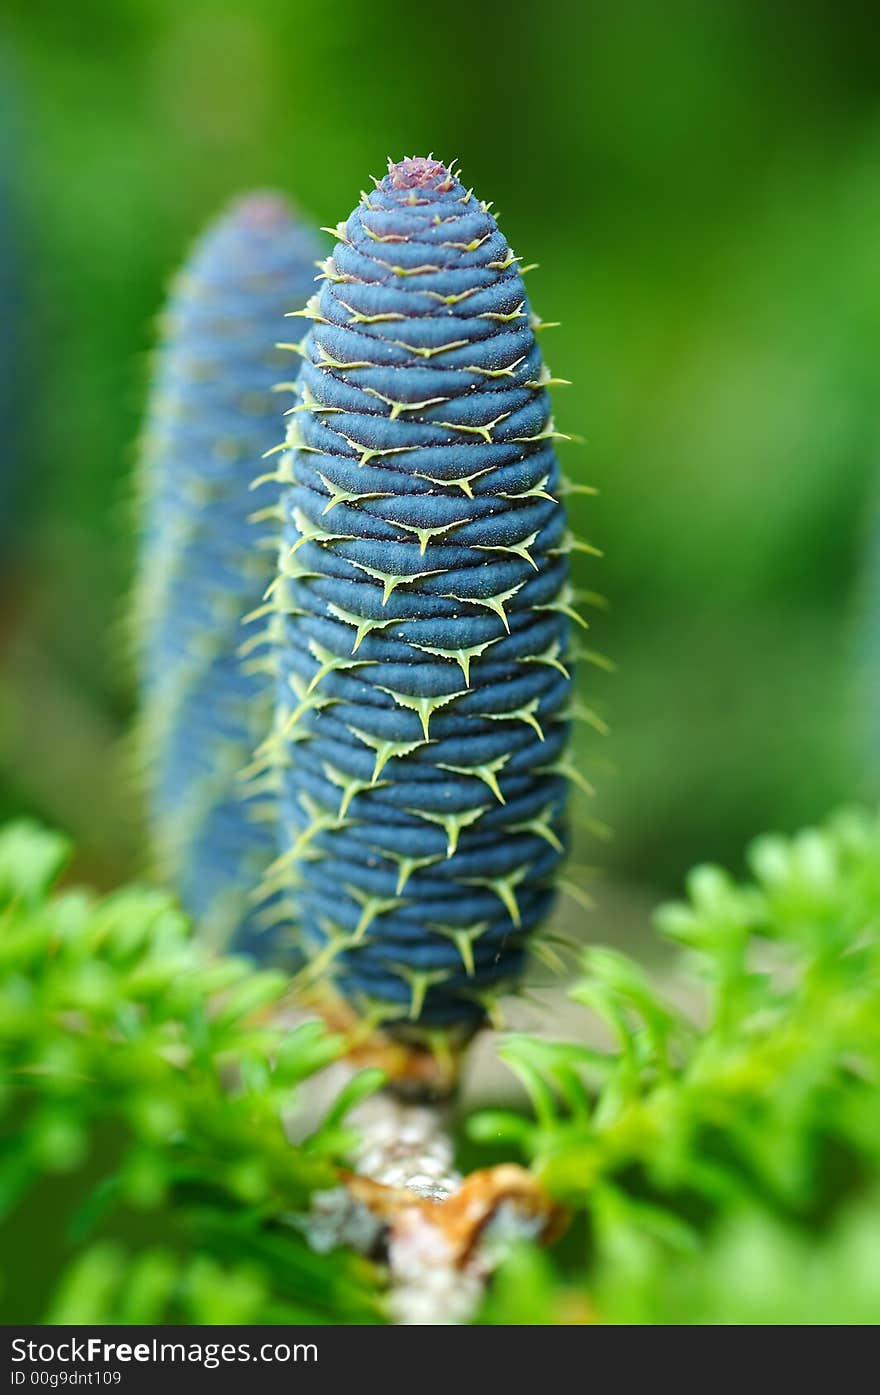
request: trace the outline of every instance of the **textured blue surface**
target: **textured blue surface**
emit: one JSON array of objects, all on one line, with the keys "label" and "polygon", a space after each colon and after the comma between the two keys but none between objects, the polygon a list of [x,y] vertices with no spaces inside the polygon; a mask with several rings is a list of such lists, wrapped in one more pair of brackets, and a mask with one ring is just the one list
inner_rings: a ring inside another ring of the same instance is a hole
[{"label": "textured blue surface", "polygon": [[567,531],[542,357],[518,264],[487,208],[438,162],[417,159],[400,163],[352,213],[325,268],[320,292],[309,302],[296,409],[278,474],[283,483],[280,575],[273,594],[278,706],[274,755],[282,792],[282,857],[274,884],[288,887],[315,973],[326,974],[360,1012],[423,1027],[478,1026],[492,997],[522,972],[526,942],[552,906],[554,874],[565,848],[566,779],[559,767],[568,733]]},{"label": "textured blue surface", "polygon": [[270,915],[254,909],[252,898],[277,848],[271,805],[239,778],[270,725],[271,687],[265,675],[243,663],[239,651],[248,634],[241,621],[259,603],[275,569],[274,519],[258,525],[248,519],[265,499],[249,491],[265,452],[282,439],[285,398],[272,391],[290,360],[274,347],[287,333],[286,313],[302,306],[314,285],[320,246],[277,194],[259,193],[242,198],[208,230],[176,281],[164,315],[141,461],[143,533],[134,619],[142,685],[141,749],[146,771],[149,823],[157,867],[206,935],[218,944],[282,960],[292,957]]}]

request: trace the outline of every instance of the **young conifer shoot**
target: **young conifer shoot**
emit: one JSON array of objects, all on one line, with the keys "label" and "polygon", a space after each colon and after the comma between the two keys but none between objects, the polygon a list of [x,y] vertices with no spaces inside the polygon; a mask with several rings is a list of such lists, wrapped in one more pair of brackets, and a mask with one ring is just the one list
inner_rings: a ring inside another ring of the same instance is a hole
[{"label": "young conifer shoot", "polygon": [[274,571],[274,544],[265,537],[271,506],[254,527],[249,487],[263,453],[277,437],[279,354],[274,345],[284,329],[283,313],[308,297],[320,248],[279,194],[260,192],[242,197],[208,230],[174,284],[164,320],[141,458],[142,535],[134,619],[141,683],[140,761],[144,767],[152,852],[162,879],[175,890],[203,936],[219,946],[255,951],[261,959],[284,956],[276,945],[271,956],[253,905],[252,892],[275,853],[276,837],[264,805],[239,778],[257,743],[271,727],[272,694],[263,676],[242,663],[243,618],[258,602]]},{"label": "young conifer shoot", "polygon": [[527,943],[547,918],[566,841],[568,707],[570,698],[568,554],[571,547],[545,369],[519,264],[489,210],[450,168],[428,156],[389,163],[388,173],[335,230],[338,245],[322,265],[321,287],[301,313],[312,323],[297,350],[303,358],[284,456],[271,479],[282,482],[280,568],[268,602],[277,686],[276,727],[263,755],[274,763],[280,796],[281,851],[265,887],[288,892],[315,978],[330,983],[364,1020],[416,1041],[467,1039],[522,973]]}]

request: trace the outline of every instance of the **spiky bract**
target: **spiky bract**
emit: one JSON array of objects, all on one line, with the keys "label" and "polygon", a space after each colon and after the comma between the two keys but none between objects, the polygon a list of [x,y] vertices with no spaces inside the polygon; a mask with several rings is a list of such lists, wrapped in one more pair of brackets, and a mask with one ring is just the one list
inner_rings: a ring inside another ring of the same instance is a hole
[{"label": "spiky bract", "polygon": [[567,736],[567,533],[544,368],[518,263],[486,207],[438,161],[420,159],[397,164],[336,231],[340,243],[325,264],[322,288],[309,304],[297,401],[281,469],[283,532],[274,620],[279,687],[275,756],[281,769],[283,850],[275,884],[292,885],[313,972],[325,972],[366,1016],[425,1028],[478,1026],[496,992],[519,978],[526,939],[551,908],[553,875],[563,852],[566,782],[559,766]]},{"label": "spiky bract", "polygon": [[263,453],[277,440],[282,403],[272,391],[283,359],[275,345],[285,329],[284,314],[309,296],[320,249],[279,195],[260,193],[243,197],[209,229],[175,283],[165,315],[140,466],[144,525],[134,617],[142,686],[141,756],[146,772],[149,825],[158,869],[206,934],[218,943],[265,952],[251,898],[275,849],[274,826],[255,791],[245,800],[241,773],[270,724],[271,692],[265,676],[242,664],[243,616],[258,604],[274,569],[274,543],[248,520],[255,506],[250,487]]}]

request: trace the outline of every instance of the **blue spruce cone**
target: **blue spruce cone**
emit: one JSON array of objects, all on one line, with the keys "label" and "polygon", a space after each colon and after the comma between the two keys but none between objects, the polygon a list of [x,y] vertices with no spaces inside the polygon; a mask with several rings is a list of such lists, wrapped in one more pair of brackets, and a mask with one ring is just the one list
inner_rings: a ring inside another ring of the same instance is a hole
[{"label": "blue spruce cone", "polygon": [[272,692],[263,674],[242,663],[243,618],[259,601],[274,572],[274,539],[263,537],[250,518],[255,503],[249,489],[264,452],[278,439],[281,404],[273,391],[283,359],[275,344],[284,332],[284,313],[303,304],[313,288],[319,249],[316,236],[300,224],[280,195],[259,192],[240,199],[204,235],[175,283],[166,312],[147,417],[140,470],[143,527],[134,619],[141,678],[140,758],[145,772],[150,833],[157,869],[205,934],[220,946],[284,957],[262,930],[252,897],[277,849],[272,810],[239,777],[271,725]]},{"label": "blue spruce cone", "polygon": [[464,1035],[479,1026],[498,994],[521,976],[528,940],[549,912],[566,837],[569,664],[568,532],[543,360],[516,258],[488,210],[442,163],[420,157],[389,166],[389,173],[335,232],[340,243],[323,265],[323,285],[302,313],[313,323],[299,349],[303,357],[285,456],[275,477],[283,484],[280,571],[270,599],[278,696],[275,734],[264,750],[279,783],[282,853],[267,882],[268,890],[288,889],[313,973],[329,979],[362,1016],[419,1038],[449,1027]]}]

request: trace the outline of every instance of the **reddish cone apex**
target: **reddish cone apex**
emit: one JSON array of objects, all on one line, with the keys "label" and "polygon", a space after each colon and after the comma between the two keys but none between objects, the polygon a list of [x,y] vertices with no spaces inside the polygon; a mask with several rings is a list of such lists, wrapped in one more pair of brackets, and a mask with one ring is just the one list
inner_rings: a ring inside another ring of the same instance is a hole
[{"label": "reddish cone apex", "polygon": [[453,185],[453,177],[450,170],[442,163],[430,157],[407,157],[395,164],[389,157],[388,166],[390,180],[393,187],[401,189],[422,189],[430,187],[442,192],[451,189]]}]

